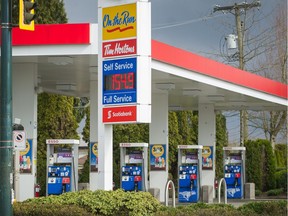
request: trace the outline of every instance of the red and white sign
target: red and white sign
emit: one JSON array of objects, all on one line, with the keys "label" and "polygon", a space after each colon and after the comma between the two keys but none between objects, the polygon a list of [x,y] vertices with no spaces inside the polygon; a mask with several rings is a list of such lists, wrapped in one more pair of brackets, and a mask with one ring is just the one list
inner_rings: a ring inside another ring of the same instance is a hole
[{"label": "red and white sign", "polygon": [[107,42],[103,42],[102,45],[102,54],[103,58],[112,57],[124,56],[131,55],[136,55],[137,53],[137,48],[136,39],[131,39],[127,40],[113,41]]},{"label": "red and white sign", "polygon": [[26,136],[25,131],[13,131],[13,140],[14,148],[18,150],[24,150],[26,147]]},{"label": "red and white sign", "polygon": [[113,123],[132,122],[136,122],[137,120],[137,107],[136,105],[134,106],[108,107],[103,108],[103,123]]}]

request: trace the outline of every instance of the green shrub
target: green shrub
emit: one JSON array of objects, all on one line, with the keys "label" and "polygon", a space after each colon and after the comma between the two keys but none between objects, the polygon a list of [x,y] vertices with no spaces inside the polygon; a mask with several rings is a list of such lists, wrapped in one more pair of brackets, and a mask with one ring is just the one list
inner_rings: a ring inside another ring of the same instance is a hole
[{"label": "green shrub", "polygon": [[245,204],[238,208],[236,208],[229,204],[208,204],[200,203],[188,205],[182,205],[175,208],[169,207],[162,207],[159,211],[154,214],[154,216],[261,216],[266,216],[270,215],[277,216],[286,216],[287,210],[287,201],[271,201],[269,202],[253,202]]},{"label": "green shrub", "polygon": [[270,215],[279,216],[286,216],[287,214],[287,201],[270,201],[266,202],[253,202],[245,204],[242,206],[238,208],[238,211],[245,215],[257,215],[266,216]]},{"label": "green shrub", "polygon": [[195,204],[177,206],[176,208],[168,207],[162,207],[158,212],[153,215],[158,216],[207,216],[218,216],[216,215],[225,216],[240,216],[240,212],[239,215],[237,211],[232,205],[216,204],[195,203]]},{"label": "green shrub", "polygon": [[276,170],[276,172],[278,172],[283,170],[287,170],[287,167],[277,167]]},{"label": "green shrub", "polygon": [[275,189],[276,185],[275,173],[276,171],[276,162],[272,147],[270,142],[266,140],[259,139],[254,141],[249,140],[245,143],[246,151],[246,172],[247,182],[251,182],[255,183],[255,188],[259,190],[264,191]]},{"label": "green shrub", "polygon": [[276,187],[279,188],[283,188],[286,192],[287,190],[287,175],[288,173],[286,168],[285,170],[283,170],[276,172],[275,176],[276,180]]},{"label": "green shrub", "polygon": [[42,197],[34,199],[30,199],[22,203],[39,204],[44,204],[75,205],[80,207],[95,215],[116,215],[120,216],[135,215],[149,215],[158,210],[161,206],[158,200],[153,197],[150,193],[146,192],[125,192],[122,190],[110,191],[98,190],[94,192],[86,190],[81,190],[83,191],[65,193],[61,195],[57,196],[52,195],[47,197]]},{"label": "green shrub", "polygon": [[175,208],[171,207],[166,207],[162,205],[154,198],[150,194],[145,192],[131,193],[120,190],[114,191],[104,191],[83,191],[67,193],[57,196],[42,197],[28,200],[21,203],[17,203],[13,204],[13,216],[44,216],[48,215],[59,216],[90,216],[94,215],[101,216],[107,215],[126,216],[132,215],[139,216],[143,215],[148,216],[221,216],[266,216],[270,215],[277,216],[284,216],[287,212],[287,201],[253,202],[249,203],[237,208],[229,204],[212,204],[198,203],[187,205],[180,205]]},{"label": "green shrub", "polygon": [[255,196],[259,196],[263,193],[262,192],[261,190],[257,190],[256,188],[255,192]]},{"label": "green shrub", "polygon": [[42,203],[44,204],[38,203],[17,203],[13,204],[13,215],[16,216],[44,216],[48,215],[59,216],[93,216],[93,214],[78,206],[74,205],[65,205],[46,203]]},{"label": "green shrub", "polygon": [[276,162],[276,166],[279,167],[285,167],[287,170],[287,144],[276,144],[275,146],[274,153],[275,151]]},{"label": "green shrub", "polygon": [[281,188],[279,189],[275,189],[267,191],[267,196],[278,196],[283,193],[283,189]]}]

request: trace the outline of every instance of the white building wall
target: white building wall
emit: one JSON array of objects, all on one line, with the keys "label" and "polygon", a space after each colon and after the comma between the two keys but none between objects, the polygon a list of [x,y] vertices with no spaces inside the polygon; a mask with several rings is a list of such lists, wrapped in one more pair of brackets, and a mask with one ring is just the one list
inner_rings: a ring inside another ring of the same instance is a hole
[{"label": "white building wall", "polygon": [[[21,119],[21,123],[24,127],[26,134],[26,139],[31,139],[32,141],[33,150],[31,161],[32,169],[32,173],[19,173],[19,157],[15,157],[15,197],[17,201],[22,201],[34,197],[34,185],[36,182],[37,148],[37,94],[35,91],[35,86],[37,86],[37,64],[33,63],[20,63],[18,64],[13,64],[12,72],[13,76],[13,123],[15,118]],[[18,151],[15,155],[19,155]]]}]

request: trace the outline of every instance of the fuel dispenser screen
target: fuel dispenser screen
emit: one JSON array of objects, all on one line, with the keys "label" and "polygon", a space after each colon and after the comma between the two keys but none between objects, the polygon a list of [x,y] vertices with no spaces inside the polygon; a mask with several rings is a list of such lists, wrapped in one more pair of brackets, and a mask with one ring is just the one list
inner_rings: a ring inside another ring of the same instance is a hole
[{"label": "fuel dispenser screen", "polygon": [[48,169],[48,195],[58,195],[64,193],[62,192],[67,192],[71,191],[71,167],[69,166],[49,166]]},{"label": "fuel dispenser screen", "polygon": [[142,167],[140,166],[122,166],[122,189],[124,189],[126,191],[141,191],[142,189]]},{"label": "fuel dispenser screen", "polygon": [[181,165],[179,168],[179,202],[197,202],[198,200],[198,172],[197,165],[190,165],[184,166],[186,165]]}]

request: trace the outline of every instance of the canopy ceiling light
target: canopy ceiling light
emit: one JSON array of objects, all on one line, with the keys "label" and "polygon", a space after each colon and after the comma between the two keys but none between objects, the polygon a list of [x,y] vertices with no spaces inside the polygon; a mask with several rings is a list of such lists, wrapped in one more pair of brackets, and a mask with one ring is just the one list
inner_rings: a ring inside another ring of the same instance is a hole
[{"label": "canopy ceiling light", "polygon": [[61,84],[56,84],[56,89],[60,91],[75,91],[76,89],[76,84],[72,83],[74,84],[70,83],[59,83]]},{"label": "canopy ceiling light", "polygon": [[200,89],[196,89],[186,88],[182,90],[182,94],[186,96],[198,96],[200,94],[201,90]]},{"label": "canopy ceiling light", "polygon": [[168,108],[168,110],[175,111],[180,111],[184,110],[182,106],[178,105],[170,105]]},{"label": "canopy ceiling light", "polygon": [[220,101],[224,101],[225,99],[226,98],[222,95],[208,95],[207,98],[211,101],[216,101],[214,102],[218,101],[216,102]]},{"label": "canopy ceiling light", "polygon": [[62,56],[55,56],[51,57],[48,57],[48,62],[51,63],[56,64],[54,65],[64,66],[69,64],[73,64],[73,59],[72,57]]},{"label": "canopy ceiling light", "polygon": [[156,83],[156,88],[162,90],[171,90],[175,89],[175,84],[173,83]]}]

